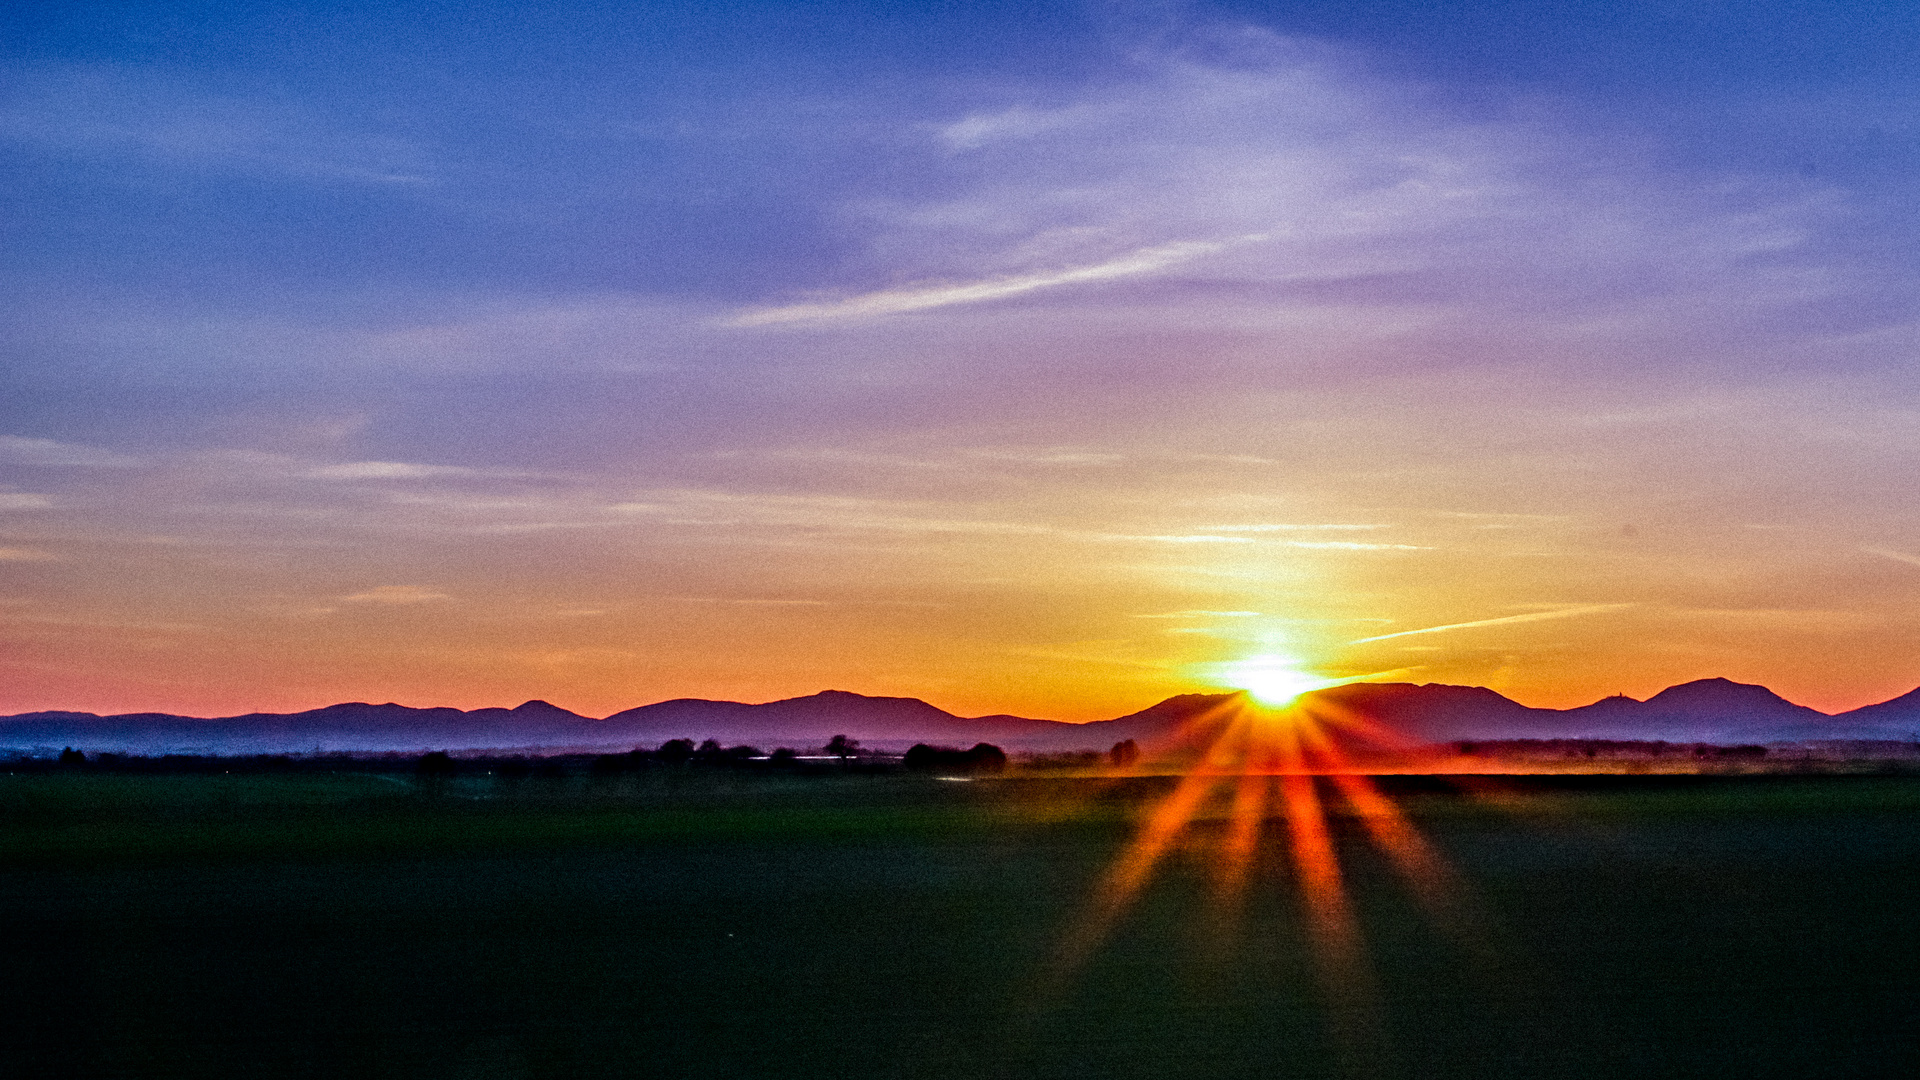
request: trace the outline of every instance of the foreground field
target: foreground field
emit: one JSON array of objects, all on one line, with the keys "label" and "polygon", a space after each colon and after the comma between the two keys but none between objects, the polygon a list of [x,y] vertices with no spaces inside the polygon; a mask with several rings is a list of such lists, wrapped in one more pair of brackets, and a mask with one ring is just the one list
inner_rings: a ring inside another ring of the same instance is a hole
[{"label": "foreground field", "polygon": [[[410,778],[370,775],[136,777],[82,774],[0,777],[0,1013],[9,1019],[3,1063],[10,1075],[552,1077],[1845,1077],[1913,1075],[1920,1063],[1920,779],[1891,777],[1571,777],[1490,781],[1388,780],[1386,790],[1457,875],[1444,930],[1352,822],[1335,817],[1334,836],[1374,984],[1334,988],[1317,979],[1280,823],[1267,831],[1243,895],[1230,903],[1215,884],[1223,826],[1200,822],[1084,967],[1062,973],[1056,962],[1098,882],[1171,781],[1003,780],[951,783],[923,777],[742,778],[711,775],[421,785]],[[1368,1032],[1358,1049],[1328,1034]]]}]

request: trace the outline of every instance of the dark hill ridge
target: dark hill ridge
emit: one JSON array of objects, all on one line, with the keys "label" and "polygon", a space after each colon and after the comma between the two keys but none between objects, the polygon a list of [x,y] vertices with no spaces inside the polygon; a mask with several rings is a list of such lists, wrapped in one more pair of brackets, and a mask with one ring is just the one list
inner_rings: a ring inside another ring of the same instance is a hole
[{"label": "dark hill ridge", "polygon": [[1000,742],[1019,748],[1052,748],[1060,737],[1073,735],[1079,725],[1001,715],[964,719],[916,698],[873,697],[831,689],[814,695],[754,705],[696,699],[678,699],[626,710],[600,722],[638,742],[656,742],[678,737],[715,737],[725,741],[772,745],[819,745],[835,734],[845,734],[869,743],[947,743]]},{"label": "dark hill ridge", "polygon": [[1873,726],[1883,731],[1882,737],[1920,742],[1920,687],[1894,699],[1841,714],[1836,719],[1843,717],[1853,723]]},{"label": "dark hill ridge", "polygon": [[1567,711],[1602,737],[1636,737],[1649,728],[1692,732],[1694,738],[1709,741],[1761,742],[1808,738],[1844,738],[1850,736],[1826,734],[1837,729],[1836,718],[1784,700],[1765,687],[1715,677],[1670,687],[1643,702],[1628,704],[1632,699],[1611,698],[1584,708]]},{"label": "dark hill ridge", "polygon": [[[715,739],[730,745],[813,747],[840,733],[881,748],[899,749],[916,742],[964,746],[985,740],[1012,751],[1102,750],[1124,739],[1163,744],[1239,695],[1235,693],[1178,695],[1130,715],[1082,724],[1000,715],[964,718],[915,698],[881,697],[831,690],[812,695],[758,704],[697,699],[666,700],[594,720],[536,699],[510,709],[414,708],[397,704],[344,703],[292,714],[258,714],[208,719],[153,713],[110,715],[55,711],[0,717],[0,748],[30,750],[76,746],[90,751],[218,753],[520,749],[624,749],[674,738]],[[1706,678],[1669,688],[1642,702],[1620,695],[1567,711],[1529,708],[1486,688],[1440,684],[1354,683],[1318,691],[1306,698],[1316,708],[1365,721],[1411,744],[1471,739],[1588,738],[1731,742],[1920,738],[1920,689],[1883,703],[1831,716],[1783,700],[1763,686]]]}]

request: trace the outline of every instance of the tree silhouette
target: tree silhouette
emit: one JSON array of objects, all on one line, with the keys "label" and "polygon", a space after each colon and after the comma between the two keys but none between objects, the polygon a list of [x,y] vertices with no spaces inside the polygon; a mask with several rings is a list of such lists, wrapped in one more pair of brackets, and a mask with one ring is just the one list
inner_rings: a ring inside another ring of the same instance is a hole
[{"label": "tree silhouette", "polygon": [[844,760],[856,755],[859,747],[859,740],[850,738],[842,733],[832,737],[825,748],[825,752]]},{"label": "tree silhouette", "polygon": [[1007,762],[1006,753],[996,746],[982,742],[967,750],[937,747],[926,744],[916,744],[904,755],[903,764],[907,769],[915,771],[929,771],[937,769],[953,772],[998,772],[1005,769]]},{"label": "tree silhouette", "polygon": [[981,742],[965,752],[966,763],[970,771],[987,772],[1001,772],[1006,768],[1008,757],[1000,747]]},{"label": "tree silhouette", "polygon": [[1110,750],[1108,755],[1111,765],[1116,768],[1129,768],[1136,764],[1139,759],[1140,753],[1136,740],[1129,738],[1115,744]]}]

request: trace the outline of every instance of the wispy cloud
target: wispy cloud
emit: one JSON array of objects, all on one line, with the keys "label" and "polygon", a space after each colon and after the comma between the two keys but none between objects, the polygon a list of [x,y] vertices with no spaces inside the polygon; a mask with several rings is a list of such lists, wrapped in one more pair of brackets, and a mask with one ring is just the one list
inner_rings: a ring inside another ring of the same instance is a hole
[{"label": "wispy cloud", "polygon": [[747,598],[705,597],[673,597],[679,602],[711,604],[758,606],[831,607],[828,601],[813,599]]},{"label": "wispy cloud", "polygon": [[1074,466],[1108,466],[1122,464],[1128,460],[1127,455],[1106,451],[1064,448],[1054,449],[982,449],[967,450],[966,456],[981,459],[1041,465]]},{"label": "wispy cloud", "polygon": [[1309,541],[1291,540],[1282,542],[1287,546],[1306,549],[1365,551],[1419,551],[1434,550],[1432,546],[1400,544],[1351,542],[1345,541]]},{"label": "wispy cloud", "polygon": [[1134,618],[1159,619],[1226,618],[1258,617],[1263,613],[1256,611],[1230,610],[1201,610],[1198,609],[1163,613],[1135,614]]},{"label": "wispy cloud", "polygon": [[[1145,248],[1095,264],[966,283],[925,285],[878,291],[835,301],[801,303],[746,311],[730,319],[730,325],[742,327],[871,318],[933,308],[995,300],[1059,286],[1112,280],[1148,274],[1226,249],[1230,243],[1213,241],[1185,241]],[[1260,236],[1247,236],[1236,242],[1256,241]]]},{"label": "wispy cloud", "polygon": [[972,150],[992,142],[1023,139],[1080,123],[1098,117],[1098,107],[1080,106],[1051,110],[1037,109],[1023,105],[1017,105],[1000,111],[976,113],[941,127],[938,132],[940,139],[953,150]]},{"label": "wispy cloud", "polygon": [[364,461],[318,467],[306,472],[307,476],[318,479],[345,480],[421,479],[472,475],[474,470],[458,467],[382,461]]},{"label": "wispy cloud", "polygon": [[1131,535],[1115,534],[1100,537],[1113,540],[1185,544],[1245,544],[1255,542],[1250,538],[1244,537],[1201,534]]},{"label": "wispy cloud", "polygon": [[77,64],[49,64],[8,72],[17,91],[0,111],[0,137],[83,157],[112,156],[153,166],[218,170],[405,188],[433,185],[431,165],[418,144],[387,131],[342,128],[337,113],[305,106],[288,96],[222,97],[201,92],[192,80],[168,78],[160,68]]},{"label": "wispy cloud", "polygon": [[341,598],[349,602],[394,605],[410,605],[451,599],[450,595],[426,587],[413,585],[380,586]]},{"label": "wispy cloud", "polygon": [[51,498],[45,494],[17,492],[0,492],[0,511],[9,510],[34,510],[51,508],[54,504]]},{"label": "wispy cloud", "polygon": [[1313,523],[1308,524],[1253,524],[1208,526],[1206,531],[1215,532],[1289,532],[1312,531],[1367,531],[1383,529],[1389,526],[1377,524]]},{"label": "wispy cloud", "polygon": [[1430,634],[1480,627],[1534,622],[1623,609],[1636,606],[1630,603],[1589,605],[1429,627],[1378,635],[1354,640],[1348,644],[1360,644],[1410,636]]},{"label": "wispy cloud", "polygon": [[51,467],[86,467],[99,468],[130,467],[142,464],[140,459],[100,448],[45,439],[0,434],[0,458],[27,465]]},{"label": "wispy cloud", "polygon": [[1864,547],[1860,550],[1882,557],[1920,567],[1920,557],[1888,549],[1876,547]]}]

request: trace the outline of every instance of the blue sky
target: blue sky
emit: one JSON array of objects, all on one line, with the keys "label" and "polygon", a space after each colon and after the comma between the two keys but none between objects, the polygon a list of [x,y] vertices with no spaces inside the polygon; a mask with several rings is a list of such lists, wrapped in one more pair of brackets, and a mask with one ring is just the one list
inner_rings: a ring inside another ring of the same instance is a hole
[{"label": "blue sky", "polygon": [[[1837,707],[1909,688],[1914,537],[1917,17],[1904,5],[1211,4],[259,5],[36,5],[6,14],[0,140],[5,146],[0,396],[0,566],[19,707],[316,705],[339,696],[541,696],[606,710],[679,693],[767,697],[832,684],[968,707],[1087,717],[1204,680],[1204,671],[1280,641],[1326,671],[1494,683],[1543,704],[1711,674],[1744,675]],[[1564,611],[1556,618],[1355,648],[1370,633]]]}]

